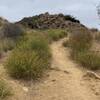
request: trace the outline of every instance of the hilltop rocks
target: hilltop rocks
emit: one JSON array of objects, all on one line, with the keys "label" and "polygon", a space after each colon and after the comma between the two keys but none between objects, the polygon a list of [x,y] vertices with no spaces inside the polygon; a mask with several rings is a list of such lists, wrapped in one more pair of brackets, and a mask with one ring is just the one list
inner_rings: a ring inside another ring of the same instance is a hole
[{"label": "hilltop rocks", "polygon": [[53,29],[60,28],[64,28],[74,26],[80,26],[85,27],[81,25],[80,22],[80,21],[69,15],[58,14],[52,15],[51,15],[47,12],[48,13],[37,15],[35,16],[22,19],[19,23],[18,21],[17,23],[22,25],[28,28],[35,29],[44,29],[55,28]]}]

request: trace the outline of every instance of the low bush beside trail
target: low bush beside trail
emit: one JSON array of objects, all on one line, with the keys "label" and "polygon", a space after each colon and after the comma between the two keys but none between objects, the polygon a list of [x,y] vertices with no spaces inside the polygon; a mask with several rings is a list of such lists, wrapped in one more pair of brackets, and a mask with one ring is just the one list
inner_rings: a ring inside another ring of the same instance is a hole
[{"label": "low bush beside trail", "polygon": [[91,47],[93,38],[92,37],[91,33],[84,30],[77,30],[76,32],[71,34],[69,38],[69,45],[75,52],[75,50],[78,51],[82,51],[87,50]]},{"label": "low bush beside trail", "polygon": [[90,49],[92,45],[93,38],[91,34],[91,33],[88,32],[84,30],[78,30],[80,31],[76,31],[76,32],[71,34],[69,38],[69,40],[64,42],[63,45],[71,48],[71,57],[85,67],[90,69],[95,70],[100,69],[100,55],[91,51]]},{"label": "low bush beside trail", "polygon": [[6,63],[6,68],[8,69],[8,73],[12,76],[16,78],[27,79],[33,79],[33,80],[38,78],[43,75],[44,70],[49,68],[50,66],[50,60],[51,58],[50,49],[48,45],[48,43],[43,37],[37,36],[33,37],[31,36],[30,38],[23,40],[22,40],[12,52],[12,53],[8,59]]}]

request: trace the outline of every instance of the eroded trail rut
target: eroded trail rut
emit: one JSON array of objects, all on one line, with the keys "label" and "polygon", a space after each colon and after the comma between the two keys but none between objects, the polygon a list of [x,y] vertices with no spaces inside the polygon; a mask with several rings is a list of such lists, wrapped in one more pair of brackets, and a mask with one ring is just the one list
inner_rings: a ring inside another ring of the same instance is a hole
[{"label": "eroded trail rut", "polygon": [[40,83],[34,86],[34,95],[32,100],[100,100],[100,98],[96,96],[92,90],[89,87],[87,83],[83,78],[84,73],[85,75],[85,70],[78,67],[78,65],[69,58],[69,49],[67,48],[65,49],[62,45],[64,39],[61,40],[57,42],[54,42],[51,46],[52,53],[53,57],[52,64],[52,70],[48,73],[49,75],[49,77],[45,79],[43,83]]}]

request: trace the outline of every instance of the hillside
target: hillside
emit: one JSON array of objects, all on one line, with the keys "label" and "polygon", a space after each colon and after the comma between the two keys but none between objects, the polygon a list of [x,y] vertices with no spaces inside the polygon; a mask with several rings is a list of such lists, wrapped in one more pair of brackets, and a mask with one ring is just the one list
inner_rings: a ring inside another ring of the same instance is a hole
[{"label": "hillside", "polygon": [[48,13],[48,12],[43,14],[42,14],[31,17],[26,17],[21,20],[22,21],[16,22],[19,24],[23,25],[25,27],[32,29],[48,29],[53,28],[54,29],[61,28],[76,27],[74,26],[79,27],[86,27],[80,23],[80,21],[73,17],[69,15],[58,14],[54,14],[54,15]]},{"label": "hillside", "polygon": [[53,15],[48,13],[43,13],[45,14],[35,15],[37,16],[23,18],[21,21],[14,23],[10,23],[6,20],[0,17],[0,22],[2,27],[0,29],[0,100],[100,100],[100,44],[100,32],[96,29],[89,29],[78,20],[70,15],[56,14]]}]

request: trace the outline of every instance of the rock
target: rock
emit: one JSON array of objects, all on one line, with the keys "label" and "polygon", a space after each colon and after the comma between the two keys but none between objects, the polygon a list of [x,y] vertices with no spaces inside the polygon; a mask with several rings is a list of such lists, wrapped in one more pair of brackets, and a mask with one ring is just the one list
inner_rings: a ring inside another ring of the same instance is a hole
[{"label": "rock", "polygon": [[84,76],[84,77],[88,77],[98,79],[100,80],[100,76],[96,74],[96,73],[91,71],[87,71],[85,75]]},{"label": "rock", "polygon": [[26,93],[27,92],[29,91],[27,87],[23,87],[23,89]]},{"label": "rock", "polygon": [[[31,17],[25,18],[18,22],[17,23],[29,28],[33,29],[37,29],[35,28],[40,29],[45,29],[56,28],[54,29],[60,28],[64,28],[73,26],[78,25],[76,26],[81,26],[80,21],[69,15],[57,14],[52,15],[47,12],[46,13],[38,15]],[[82,27],[84,27],[83,25]]]},{"label": "rock", "polygon": [[94,94],[98,96],[99,95],[97,91],[96,93]]},{"label": "rock", "polygon": [[69,72],[65,70],[64,72],[65,74],[69,74]]},{"label": "rock", "polygon": [[59,71],[61,71],[58,67],[54,67],[53,69],[51,66],[50,70]]},{"label": "rock", "polygon": [[57,79],[53,79],[52,82],[55,82],[56,80]]}]

